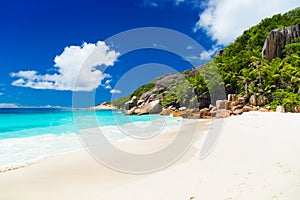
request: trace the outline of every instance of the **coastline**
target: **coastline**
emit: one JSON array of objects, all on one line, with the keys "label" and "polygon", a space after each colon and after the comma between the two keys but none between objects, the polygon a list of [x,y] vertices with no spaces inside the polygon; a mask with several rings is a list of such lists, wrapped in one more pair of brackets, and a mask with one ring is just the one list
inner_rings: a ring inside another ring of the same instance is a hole
[{"label": "coastline", "polygon": [[[64,133],[56,135],[54,134],[49,134],[35,135],[27,137],[19,138],[9,138],[0,140],[0,145],[2,148],[0,153],[4,156],[0,159],[0,173],[27,167],[40,162],[50,157],[71,153],[77,151],[84,150],[84,145],[82,144],[82,140],[78,133],[69,132],[71,133]],[[142,126],[149,123],[149,121],[139,121],[137,122],[132,122],[118,126],[114,125],[101,126],[100,129],[101,131],[109,141],[113,142],[122,141],[129,141],[133,139],[122,132],[122,131],[126,131],[126,127],[137,127]],[[171,118],[165,118],[164,123],[165,121],[164,127],[162,127],[162,131],[166,131],[180,125],[181,121],[187,119]],[[92,131],[94,128],[89,128],[87,129],[82,129],[82,131]],[[31,152],[29,156],[27,149]],[[19,150],[24,149],[22,152]],[[154,124],[152,127],[156,125]]]},{"label": "coastline", "polygon": [[[173,165],[154,173],[139,175],[121,173],[103,166],[91,157],[87,152],[83,150],[44,159],[32,165],[16,170],[0,173],[0,199],[82,199],[86,198],[93,199],[186,199],[193,197],[200,199],[295,199],[300,195],[300,159],[298,158],[300,135],[297,131],[300,116],[292,113],[271,113],[249,112],[239,116],[234,116],[224,119],[224,125],[221,137],[215,148],[207,158],[199,161],[199,152],[210,121],[200,121],[202,125],[201,132],[187,152]],[[154,150],[163,147],[157,143],[165,144],[165,139],[174,136],[174,129],[157,139],[153,147],[134,141],[125,141],[119,142],[121,148],[127,148],[128,151]],[[188,120],[195,125],[200,122],[196,120]]]}]

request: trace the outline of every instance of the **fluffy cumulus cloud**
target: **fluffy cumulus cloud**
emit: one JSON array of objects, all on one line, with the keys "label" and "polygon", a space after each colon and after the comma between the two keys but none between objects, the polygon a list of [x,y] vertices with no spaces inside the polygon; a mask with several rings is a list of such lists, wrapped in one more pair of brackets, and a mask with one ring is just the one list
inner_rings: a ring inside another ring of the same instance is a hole
[{"label": "fluffy cumulus cloud", "polygon": [[26,71],[20,71],[16,73],[11,73],[10,76],[18,79],[14,81],[13,80],[12,85],[17,86],[34,88],[35,89],[48,89],[59,90],[82,91],[90,91],[100,86],[103,79],[110,78],[110,75],[104,73],[96,67],[101,66],[113,66],[120,54],[113,50],[111,50],[104,42],[100,41],[95,44],[85,43],[81,46],[70,46],[65,48],[63,52],[54,59],[55,64],[54,66],[57,72],[53,74],[40,74],[36,71],[32,70]]},{"label": "fluffy cumulus cloud", "polygon": [[206,5],[204,11],[199,14],[199,20],[195,26],[195,31],[201,29],[205,31],[218,45],[226,45],[233,41],[235,38],[243,33],[243,30],[247,29],[256,24],[262,19],[266,17],[270,17],[275,14],[285,12],[295,8],[299,6],[299,1],[293,0],[227,0],[208,0]]},{"label": "fluffy cumulus cloud", "polygon": [[110,93],[113,94],[120,94],[121,92],[121,91],[117,89],[114,89],[110,90]]}]

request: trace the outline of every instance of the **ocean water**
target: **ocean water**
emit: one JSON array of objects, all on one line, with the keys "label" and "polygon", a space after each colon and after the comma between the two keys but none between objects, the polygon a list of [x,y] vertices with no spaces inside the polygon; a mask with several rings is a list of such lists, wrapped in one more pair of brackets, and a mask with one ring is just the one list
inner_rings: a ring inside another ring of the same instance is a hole
[{"label": "ocean water", "polygon": [[76,110],[65,109],[43,108],[0,108],[0,170],[25,165],[39,159],[50,156],[78,150],[84,148],[78,135],[78,130],[101,127],[110,140],[117,140],[122,139],[124,135],[119,127],[135,127],[137,126],[141,128],[154,121],[165,121],[172,122],[163,128],[169,128],[179,123],[174,118],[157,115],[131,116],[125,116],[121,111],[98,111]]}]

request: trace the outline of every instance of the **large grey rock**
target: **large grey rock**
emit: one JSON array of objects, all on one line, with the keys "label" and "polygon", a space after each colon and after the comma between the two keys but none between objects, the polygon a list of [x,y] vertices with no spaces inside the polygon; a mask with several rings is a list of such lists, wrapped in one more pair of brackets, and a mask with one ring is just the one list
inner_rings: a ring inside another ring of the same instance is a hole
[{"label": "large grey rock", "polygon": [[189,100],[189,107],[192,108],[199,108],[199,103],[197,99],[195,98],[191,98],[193,99]]},{"label": "large grey rock", "polygon": [[226,109],[227,105],[227,100],[217,100],[216,102],[216,106],[217,110],[221,110]]},{"label": "large grey rock", "polygon": [[131,101],[137,102],[137,97],[136,96],[132,96]]},{"label": "large grey rock", "polygon": [[162,106],[159,100],[154,100],[156,101],[153,101],[145,105],[140,108],[136,109],[135,112],[137,115],[150,114],[160,114],[158,113],[162,112]]},{"label": "large grey rock", "polygon": [[140,98],[140,100],[142,100],[146,102],[151,95],[152,94],[149,90],[148,92],[143,93]]},{"label": "large grey rock", "polygon": [[154,87],[155,88],[157,89],[155,90],[160,90],[157,88],[165,87],[173,84],[176,85],[176,83],[180,81],[185,80],[183,75],[179,73],[174,73],[176,74],[169,74],[159,78],[159,79],[156,83]]},{"label": "large grey rock", "polygon": [[127,102],[125,102],[124,107],[125,110],[130,110],[131,108],[130,109],[130,105],[129,101]]},{"label": "large grey rock", "polygon": [[298,24],[287,28],[285,27],[284,27],[280,29],[276,29],[271,31],[267,37],[264,44],[262,52],[262,56],[263,56],[269,61],[270,61],[274,58],[283,56],[282,55],[282,51],[286,45],[291,43],[295,38],[300,37],[300,24]]},{"label": "large grey rock", "polygon": [[137,97],[135,96],[133,96],[130,101],[125,102],[124,106],[125,110],[129,110],[132,109],[132,108],[137,106]]},{"label": "large grey rock", "polygon": [[128,101],[127,103],[126,101],[124,105],[125,109],[125,110],[129,110],[137,105],[136,104],[134,101]]},{"label": "large grey rock", "polygon": [[144,104],[144,100],[138,100],[137,102],[137,106],[142,106]]},{"label": "large grey rock", "polygon": [[151,94],[148,99],[147,101],[149,102],[159,99],[159,96],[156,94]]}]

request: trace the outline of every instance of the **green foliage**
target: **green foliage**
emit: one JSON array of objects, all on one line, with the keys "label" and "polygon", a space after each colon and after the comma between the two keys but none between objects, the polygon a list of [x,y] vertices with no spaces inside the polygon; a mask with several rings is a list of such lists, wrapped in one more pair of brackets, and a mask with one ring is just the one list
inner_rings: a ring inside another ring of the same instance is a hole
[{"label": "green foliage", "polygon": [[122,97],[118,99],[110,101],[112,102],[110,103],[118,108],[120,108],[124,106],[125,102],[126,102],[130,100],[130,96],[124,96],[126,97]]},{"label": "green foliage", "polygon": [[[247,68],[253,64],[257,66],[261,64],[263,60],[260,58],[265,39],[271,30],[278,28],[282,28],[284,26],[288,27],[296,24],[296,22],[300,20],[300,8],[298,8],[282,15],[280,14],[275,15],[271,18],[266,18],[262,20],[259,24],[245,31],[241,36],[237,38],[235,42],[229,45],[225,48],[222,56],[215,57],[213,61],[215,62],[219,69],[222,75],[223,79],[225,83],[227,93],[240,93],[245,88],[241,87],[235,77],[242,75],[238,73],[240,73],[242,69]],[[291,53],[292,52],[298,51],[299,46],[299,41],[295,41],[295,43],[287,46],[287,52]],[[259,59],[254,61],[253,62],[253,57]],[[245,82],[244,86],[248,82],[244,79]]]},{"label": "green foliage", "polygon": [[172,92],[175,94],[177,101],[176,103],[179,103],[181,107],[185,106],[186,108],[189,104],[189,100],[193,97],[193,94],[192,89],[188,82],[184,80],[179,84],[177,84],[174,91]]},{"label": "green foliage", "polygon": [[165,107],[172,105],[176,105],[179,107],[186,106],[186,108],[189,104],[189,100],[194,96],[193,93],[193,89],[190,85],[186,80],[183,80],[177,84],[175,88],[171,89],[167,95],[163,96],[162,101],[162,105]]},{"label": "green foliage", "polygon": [[158,94],[158,91],[157,90],[153,90],[152,93],[153,94]]},{"label": "green foliage", "polygon": [[178,104],[178,100],[175,93],[172,92],[168,94],[163,97],[161,102],[163,107],[167,107],[171,105]]},{"label": "green foliage", "polygon": [[154,87],[156,81],[153,81],[147,84],[143,85],[132,93],[130,96],[130,97],[134,96],[138,97],[136,98],[139,99],[143,93],[147,92],[148,91]]},{"label": "green foliage", "polygon": [[272,93],[272,101],[269,105],[271,106],[271,109],[275,110],[277,106],[278,105],[282,105],[285,109],[288,112],[292,112],[295,106],[300,106],[300,98],[298,94],[295,94],[281,89]]},{"label": "green foliage", "polygon": [[282,15],[280,14],[275,15],[271,18],[264,19],[257,25],[245,31],[241,36],[237,38],[235,42],[226,47],[222,56],[215,57],[213,61],[215,62],[222,76],[227,94],[228,93],[233,93],[249,97],[253,94],[257,96],[266,96],[268,99],[273,110],[277,104],[283,105],[287,111],[291,111],[292,107],[299,104],[299,98],[295,98],[300,94],[300,38],[296,38],[292,43],[287,45],[283,51],[283,58],[276,58],[269,62],[261,57],[261,53],[265,39],[271,30],[278,28],[291,26],[300,22],[300,8],[298,8]]}]

